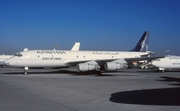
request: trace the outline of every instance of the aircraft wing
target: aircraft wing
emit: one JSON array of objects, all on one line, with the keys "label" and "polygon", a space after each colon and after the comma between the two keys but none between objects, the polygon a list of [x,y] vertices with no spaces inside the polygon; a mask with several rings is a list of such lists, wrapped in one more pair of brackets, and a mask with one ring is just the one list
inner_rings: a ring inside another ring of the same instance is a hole
[{"label": "aircraft wing", "polygon": [[109,59],[105,59],[91,60],[72,60],[66,61],[64,62],[73,66],[75,66],[80,63],[84,63],[95,64],[99,63],[97,64],[101,65],[107,62],[113,62],[128,63],[132,63],[132,61],[136,61],[149,60],[149,61],[154,59],[163,58],[166,56],[155,56],[153,57],[146,57],[132,58],[122,58],[116,59],[118,58],[114,59],[116,58]]},{"label": "aircraft wing", "polygon": [[72,66],[76,66],[77,64],[84,63],[93,64],[97,64],[102,65],[107,62],[114,62],[127,63],[123,58],[121,59],[119,59],[115,58],[117,59],[114,58],[112,59],[105,59],[91,60],[72,60],[66,61],[64,62]]},{"label": "aircraft wing", "polygon": [[99,64],[105,63],[106,62],[110,62],[118,59],[101,59],[97,60],[73,60],[65,61],[65,63],[75,66],[73,65],[76,65],[80,63],[91,63],[93,61]]},{"label": "aircraft wing", "polygon": [[150,57],[146,57],[134,58],[125,58],[124,60],[128,62],[131,61],[136,61],[149,60],[149,61],[152,60],[160,58],[164,58],[166,56],[154,56]]}]

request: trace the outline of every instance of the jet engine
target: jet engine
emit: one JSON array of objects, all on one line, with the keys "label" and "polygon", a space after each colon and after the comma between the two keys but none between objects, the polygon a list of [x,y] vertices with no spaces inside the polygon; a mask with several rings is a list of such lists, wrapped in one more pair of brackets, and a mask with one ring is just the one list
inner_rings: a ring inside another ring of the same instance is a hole
[{"label": "jet engine", "polygon": [[79,64],[76,66],[78,71],[82,72],[96,70],[96,71],[100,70],[100,66],[99,65],[95,65],[94,63],[94,65],[85,63],[80,63],[82,64]]},{"label": "jet engine", "polygon": [[125,69],[129,66],[125,63],[111,62],[106,62],[104,65],[105,70],[108,71],[117,70],[121,69]]}]

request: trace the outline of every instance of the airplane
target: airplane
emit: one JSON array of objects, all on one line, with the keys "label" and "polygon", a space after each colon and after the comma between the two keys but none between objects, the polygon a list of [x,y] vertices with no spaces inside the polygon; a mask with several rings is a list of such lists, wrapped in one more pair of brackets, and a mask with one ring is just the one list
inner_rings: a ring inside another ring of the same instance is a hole
[{"label": "airplane", "polygon": [[134,61],[147,59],[147,57],[145,58],[143,57],[152,54],[152,52],[147,51],[148,45],[149,32],[145,31],[144,33],[136,45],[133,49],[134,50],[126,51],[85,51],[57,50],[30,50],[17,53],[12,57],[5,61],[5,64],[8,66],[20,67],[24,68],[24,74],[27,74],[28,69],[31,68],[40,68],[38,67],[47,68],[66,68],[73,67],[75,66],[79,72],[86,72],[97,71],[101,73],[101,70],[110,71],[126,69],[131,62]]},{"label": "airplane", "polygon": [[0,66],[5,66],[4,61],[13,56],[14,55],[8,55],[2,54],[4,55],[0,55]]},{"label": "airplane", "polygon": [[151,65],[153,66],[152,69],[164,72],[165,71],[167,71],[180,70],[180,56],[176,56],[168,55],[168,56],[163,57],[165,58],[159,58],[151,61],[150,64]]},{"label": "airplane", "polygon": [[[10,58],[11,57],[13,57],[13,55],[8,55],[2,54],[4,55],[0,55],[0,66],[2,66],[6,67],[6,64],[4,63],[5,61],[6,60]],[[80,47],[80,42],[75,42],[74,46],[71,48],[71,51],[79,51]],[[24,51],[28,51],[28,48],[24,48],[23,52]],[[55,49],[54,48],[54,50],[55,50]]]}]

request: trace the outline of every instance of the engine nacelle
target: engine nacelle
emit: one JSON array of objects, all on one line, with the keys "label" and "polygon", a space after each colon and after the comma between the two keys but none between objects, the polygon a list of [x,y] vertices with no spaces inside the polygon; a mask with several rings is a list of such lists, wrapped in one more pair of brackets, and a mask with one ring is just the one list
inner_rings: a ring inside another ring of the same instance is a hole
[{"label": "engine nacelle", "polygon": [[80,63],[82,64],[79,64],[76,66],[78,71],[82,72],[95,70],[98,71],[100,70],[100,66],[99,65],[95,65],[84,63]]},{"label": "engine nacelle", "polygon": [[124,69],[128,68],[128,65],[126,63],[122,63],[110,62],[106,62],[104,65],[104,67],[106,71],[110,71],[115,70]]}]

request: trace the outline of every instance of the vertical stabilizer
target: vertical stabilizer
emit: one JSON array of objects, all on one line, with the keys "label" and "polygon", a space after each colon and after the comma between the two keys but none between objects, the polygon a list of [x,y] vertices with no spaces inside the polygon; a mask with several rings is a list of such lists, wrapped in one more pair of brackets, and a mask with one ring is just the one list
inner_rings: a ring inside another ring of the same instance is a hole
[{"label": "vertical stabilizer", "polygon": [[134,51],[141,52],[146,52],[148,49],[148,42],[149,36],[149,32],[145,31],[144,33],[136,45],[133,50],[130,51]]},{"label": "vertical stabilizer", "polygon": [[80,46],[80,42],[76,42],[72,48],[71,51],[79,51]]}]

